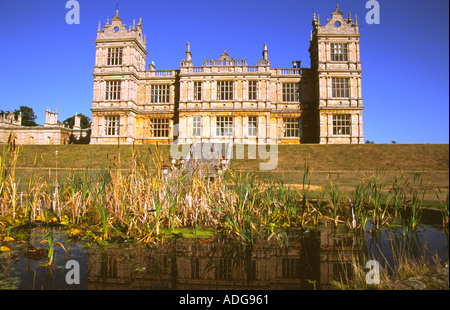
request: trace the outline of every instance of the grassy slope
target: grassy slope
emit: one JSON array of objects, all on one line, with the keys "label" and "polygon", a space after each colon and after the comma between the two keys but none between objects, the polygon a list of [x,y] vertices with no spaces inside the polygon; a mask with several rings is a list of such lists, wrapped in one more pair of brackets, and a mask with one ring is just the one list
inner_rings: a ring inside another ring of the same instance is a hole
[{"label": "grassy slope", "polygon": [[[301,184],[306,159],[310,157],[310,166],[312,173],[310,180],[312,185],[323,187],[332,180],[334,184],[339,184],[344,191],[352,190],[356,184],[373,172],[384,171],[384,182],[391,183],[396,176],[403,175],[412,181],[414,172],[420,172],[424,182],[429,188],[426,199],[436,201],[435,192],[440,189],[448,193],[449,185],[449,144],[384,144],[366,144],[362,145],[278,145],[278,164],[276,169],[271,171],[259,171],[260,159],[248,159],[248,149],[245,148],[244,159],[232,159],[231,168],[238,171],[253,171],[260,176],[289,184]],[[30,177],[32,171],[50,182],[54,179],[54,169],[56,165],[55,150],[58,150],[58,178],[64,177],[64,169],[73,169],[97,168],[108,163],[117,162],[120,154],[120,164],[122,168],[128,168],[131,162],[132,147],[128,145],[109,145],[105,146],[87,145],[65,145],[63,146],[21,146],[19,158],[17,164],[17,175],[20,179],[19,183],[24,185]],[[170,146],[140,145],[134,147],[134,152],[140,156],[143,162],[153,165],[156,154],[160,154],[165,163],[169,163]],[[27,169],[31,167],[36,167],[41,169]]]},{"label": "grassy slope", "polygon": [[[375,171],[379,170],[392,171],[436,171],[449,172],[449,146],[445,144],[387,144],[383,145],[377,144],[366,144],[363,145],[278,145],[278,165],[275,171],[302,171],[307,157],[310,156],[310,166],[315,171]],[[117,160],[120,151],[121,161],[123,165],[129,164],[131,156],[131,146],[123,145],[119,147],[112,145],[105,146],[87,145],[66,145],[62,146],[21,146],[20,155],[16,167],[55,167],[55,150],[58,150],[58,167],[76,168],[95,167],[104,163]],[[260,159],[234,159],[232,163],[232,168],[240,170],[258,170]],[[150,154],[157,154],[157,149],[155,145],[148,146],[140,145],[135,147],[135,153],[139,153],[143,159],[149,158]],[[163,158],[167,163],[170,151],[169,146],[163,145],[159,147]],[[247,158],[247,148],[244,157]]]}]

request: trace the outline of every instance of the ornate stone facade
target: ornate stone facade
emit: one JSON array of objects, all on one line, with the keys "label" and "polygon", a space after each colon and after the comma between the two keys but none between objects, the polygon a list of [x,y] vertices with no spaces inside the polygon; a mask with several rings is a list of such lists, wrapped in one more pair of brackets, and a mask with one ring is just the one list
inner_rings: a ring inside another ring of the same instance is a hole
[{"label": "ornate stone facade", "polygon": [[73,128],[66,127],[57,119],[58,113],[56,109],[53,113],[47,107],[45,122],[43,126],[22,126],[21,122],[22,118],[20,114],[16,120],[13,112],[9,112],[6,116],[0,116],[0,143],[7,143],[9,139],[14,139],[16,144],[59,145],[79,142],[82,138],[86,138],[88,135],[89,129],[81,129],[80,122],[81,119],[79,115],[75,115]]},{"label": "ornate stone facade", "polygon": [[311,68],[301,68],[301,61],[293,61],[293,68],[272,68],[265,43],[261,59],[257,60],[255,65],[249,65],[246,60],[233,59],[225,52],[217,59],[203,61],[201,66],[194,66],[189,42],[186,51],[186,59],[181,61],[179,70],[157,71],[153,63],[145,70],[146,48],[146,39],[142,32],[142,21],[127,27],[117,13],[101,30],[101,23],[97,31],[92,110],[91,144],[134,143],[191,143],[195,140],[202,142],[223,142],[231,140],[235,143],[251,144],[346,143],[364,143],[362,113],[363,107],[361,89],[361,66],[359,50],[360,35],[356,15],[354,22],[351,15],[345,20],[337,6],[331,17],[323,27],[314,13],[310,44]]}]

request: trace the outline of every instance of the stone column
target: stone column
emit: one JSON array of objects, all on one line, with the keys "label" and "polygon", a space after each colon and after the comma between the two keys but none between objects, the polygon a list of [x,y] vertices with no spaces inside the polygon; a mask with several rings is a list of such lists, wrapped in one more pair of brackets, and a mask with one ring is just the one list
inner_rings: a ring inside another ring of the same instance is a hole
[{"label": "stone column", "polygon": [[217,90],[216,92],[217,86],[217,82],[215,80],[211,80],[211,85],[210,90],[211,88],[210,100],[213,101],[217,100],[216,96]]},{"label": "stone column", "polygon": [[242,100],[245,101],[249,99],[248,92],[248,80],[244,79],[242,81]]}]

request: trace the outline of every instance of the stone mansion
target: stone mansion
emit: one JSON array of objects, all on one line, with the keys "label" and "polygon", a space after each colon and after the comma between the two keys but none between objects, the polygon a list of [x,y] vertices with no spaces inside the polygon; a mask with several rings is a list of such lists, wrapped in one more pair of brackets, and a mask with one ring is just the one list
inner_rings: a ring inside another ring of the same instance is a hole
[{"label": "stone mansion", "polygon": [[249,65],[246,60],[234,59],[224,51],[218,58],[194,65],[189,43],[179,69],[158,71],[152,63],[146,70],[146,42],[141,19],[132,25],[123,24],[117,10],[116,15],[101,28],[101,22],[97,31],[92,109],[91,144],[130,144],[163,143],[222,142],[231,141],[238,144],[297,144],[301,143],[342,144],[357,144],[364,143],[362,114],[363,106],[361,87],[360,36],[357,16],[345,18],[336,5],[336,9],[323,26],[314,12],[309,50],[312,68],[302,68],[300,61],[293,61],[293,68],[271,68],[267,44],[263,45],[262,58],[257,60],[255,65]]}]

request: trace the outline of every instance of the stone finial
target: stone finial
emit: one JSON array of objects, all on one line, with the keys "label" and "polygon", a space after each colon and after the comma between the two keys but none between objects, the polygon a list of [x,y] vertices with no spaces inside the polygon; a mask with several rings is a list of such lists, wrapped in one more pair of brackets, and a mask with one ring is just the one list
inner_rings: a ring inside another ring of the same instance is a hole
[{"label": "stone finial", "polygon": [[81,116],[77,114],[75,114],[74,119],[74,124],[73,129],[81,129]]},{"label": "stone finial", "polygon": [[262,52],[263,59],[264,61],[268,60],[268,53],[267,44],[264,44],[263,54]]},{"label": "stone finial", "polygon": [[186,51],[186,60],[187,62],[191,62],[192,60],[192,55],[190,51],[190,44],[188,41]]},{"label": "stone finial", "polygon": [[336,8],[334,12],[333,11],[332,15],[335,14],[343,15],[343,13],[339,10],[338,5],[338,1],[336,1]]},{"label": "stone finial", "polygon": [[140,15],[138,23],[135,29],[139,32],[141,32],[143,28],[142,25],[142,18]]},{"label": "stone finial", "polygon": [[116,20],[120,21],[122,20],[119,16],[118,4],[117,3],[116,14],[112,19],[112,21],[116,21]]}]

